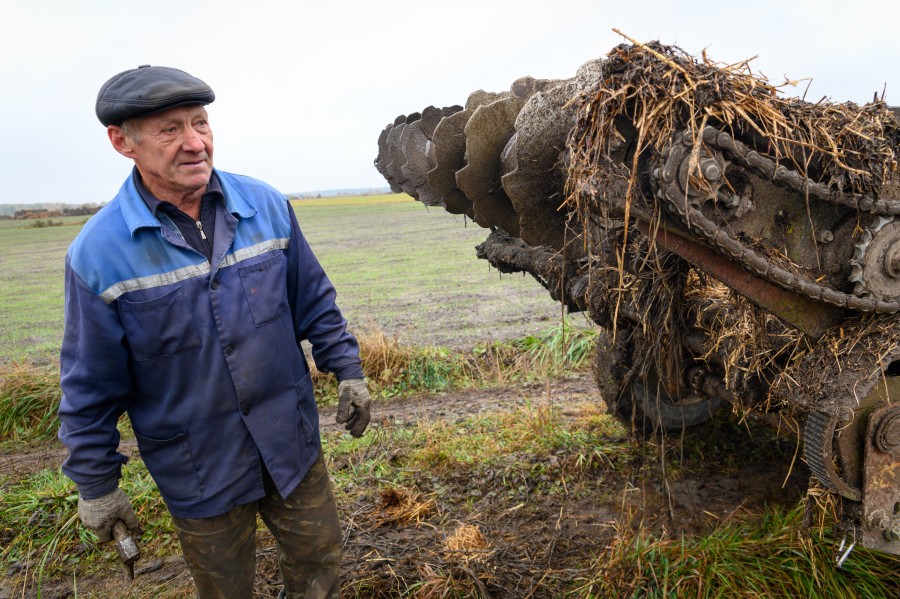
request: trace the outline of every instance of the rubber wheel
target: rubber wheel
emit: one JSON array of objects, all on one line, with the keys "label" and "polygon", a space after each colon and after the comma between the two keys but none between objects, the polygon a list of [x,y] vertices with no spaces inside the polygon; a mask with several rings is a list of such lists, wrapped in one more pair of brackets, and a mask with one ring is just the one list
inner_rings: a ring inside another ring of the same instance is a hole
[{"label": "rubber wheel", "polygon": [[656,393],[648,390],[656,388],[654,383],[634,382],[626,389],[620,389],[626,368],[622,365],[628,363],[630,352],[623,348],[614,346],[603,332],[598,338],[592,361],[592,373],[608,412],[624,423],[645,434],[652,433],[660,430],[675,431],[707,422],[726,404],[725,400],[697,394],[688,394],[676,401],[666,395],[658,399]]},{"label": "rubber wheel", "polygon": [[633,422],[637,424],[643,424],[644,428],[655,432],[659,430],[676,431],[702,424],[710,420],[727,402],[723,399],[697,394],[691,394],[682,398],[675,402],[666,397],[659,397],[640,382],[636,382],[631,385],[632,413]]}]

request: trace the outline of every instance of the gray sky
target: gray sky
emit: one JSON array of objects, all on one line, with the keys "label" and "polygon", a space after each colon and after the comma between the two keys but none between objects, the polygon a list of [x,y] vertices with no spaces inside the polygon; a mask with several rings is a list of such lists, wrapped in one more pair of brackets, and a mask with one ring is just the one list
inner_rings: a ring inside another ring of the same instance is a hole
[{"label": "gray sky", "polygon": [[427,106],[461,105],[474,90],[503,91],[518,77],[571,78],[582,63],[604,55],[623,40],[612,28],[642,42],[658,40],[697,56],[705,49],[714,61],[732,63],[757,56],[751,67],[774,82],[812,78],[786,94],[862,103],[885,90],[889,104],[900,105],[900,3],[896,0],[753,0],[686,3],[673,0],[499,0],[302,1],[298,0],[0,0],[0,123],[4,136],[0,151],[0,203],[65,202],[105,202],[113,196],[129,172],[130,162],[113,151],[93,111],[97,90],[110,76],[143,63],[181,68],[211,84],[218,98],[208,109],[215,134],[216,167],[260,178],[286,192],[386,186],[373,166],[379,132],[398,115],[418,111]]}]

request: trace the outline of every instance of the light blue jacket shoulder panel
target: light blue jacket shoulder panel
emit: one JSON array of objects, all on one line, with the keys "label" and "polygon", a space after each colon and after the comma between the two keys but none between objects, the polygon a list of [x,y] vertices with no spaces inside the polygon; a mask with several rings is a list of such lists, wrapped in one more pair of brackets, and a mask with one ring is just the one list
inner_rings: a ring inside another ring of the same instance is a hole
[{"label": "light blue jacket shoulder panel", "polygon": [[[107,302],[113,301],[125,292],[171,284],[194,277],[207,275],[210,271],[210,264],[198,254],[161,242],[165,225],[156,219],[141,198],[132,176],[127,179],[114,199],[89,221],[69,249],[70,266],[88,287]],[[254,254],[254,248],[265,238],[264,248],[283,249],[290,240],[291,223],[284,209],[284,196],[268,185],[249,177],[216,171],[223,189],[226,211],[244,221],[250,218],[254,226],[239,229],[225,264],[233,264]],[[259,211],[261,218],[252,219]],[[257,247],[256,252],[267,250]],[[113,255],[117,260],[108,260]]]}]

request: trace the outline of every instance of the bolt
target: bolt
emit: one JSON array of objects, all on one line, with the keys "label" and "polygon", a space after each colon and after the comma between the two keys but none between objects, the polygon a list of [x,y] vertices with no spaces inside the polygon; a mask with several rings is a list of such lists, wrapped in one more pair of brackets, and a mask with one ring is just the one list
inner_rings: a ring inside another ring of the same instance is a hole
[{"label": "bolt", "polygon": [[868,515],[868,521],[869,527],[884,531],[892,530],[892,521],[897,521],[889,518],[882,509],[877,509]]},{"label": "bolt", "polygon": [[711,157],[700,162],[700,168],[704,178],[711,182],[717,181],[721,175],[721,170],[717,161]]},{"label": "bolt", "polygon": [[893,278],[900,278],[900,239],[891,245],[885,253],[884,260],[884,271]]},{"label": "bolt", "polygon": [[895,518],[888,529],[884,531],[884,537],[889,541],[893,542],[900,541],[900,519]]},{"label": "bolt", "polygon": [[893,454],[897,453],[900,448],[900,408],[893,408],[881,417],[874,432],[874,443],[883,453]]},{"label": "bolt", "polygon": [[820,243],[831,243],[834,239],[834,235],[832,231],[826,229],[818,231],[817,236],[817,241]]}]

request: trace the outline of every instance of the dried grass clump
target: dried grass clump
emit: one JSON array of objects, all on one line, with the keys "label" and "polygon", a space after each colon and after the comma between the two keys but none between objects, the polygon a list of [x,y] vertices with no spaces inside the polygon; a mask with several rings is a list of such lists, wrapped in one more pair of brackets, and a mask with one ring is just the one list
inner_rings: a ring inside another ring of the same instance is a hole
[{"label": "dried grass clump", "polygon": [[886,315],[872,315],[864,314],[844,321],[841,326],[830,330],[815,344],[798,350],[772,386],[770,393],[773,404],[791,405],[841,416],[857,407],[875,385],[882,381],[884,373],[894,361],[900,360],[900,314]]},{"label": "dried grass clump", "polygon": [[58,367],[40,367],[29,364],[12,362],[0,365],[0,439],[20,441],[30,439],[46,439],[55,436],[59,423],[56,415],[61,397]]},{"label": "dried grass clump", "polygon": [[445,542],[445,557],[458,559],[464,562],[475,561],[481,561],[486,558],[490,547],[490,543],[477,525],[467,525],[458,526],[448,537]]},{"label": "dried grass clump", "polygon": [[[793,169],[841,190],[875,195],[898,168],[896,149],[900,143],[900,127],[884,101],[877,98],[863,107],[850,102],[838,104],[825,100],[815,103],[779,96],[778,92],[793,81],[776,86],[750,68],[750,59],[729,65],[712,62],[704,53],[698,60],[677,47],[653,42],[642,44],[633,40],[612,50],[602,65],[595,86],[581,98],[578,118],[568,143],[571,154],[570,180],[573,192],[583,188],[587,180],[603,180],[610,156],[624,139],[623,133],[633,132],[635,143],[628,196],[637,191],[634,184],[639,157],[648,150],[651,158],[658,158],[662,149],[670,144],[673,132],[688,129],[696,133],[708,124],[721,128],[753,145],[757,151],[779,161],[787,161]],[[576,193],[570,198],[582,212],[596,207],[582,205],[585,197]]]},{"label": "dried grass clump", "polygon": [[422,495],[401,487],[388,487],[380,491],[380,503],[374,519],[374,528],[389,525],[397,525],[420,524],[422,520],[434,511],[436,507],[436,502],[433,497],[423,497]]},{"label": "dried grass clump", "polygon": [[689,276],[685,294],[685,303],[692,307],[691,313],[695,316],[694,327],[704,333],[710,344],[702,358],[721,365],[724,370],[724,380],[728,388],[737,391],[744,390],[751,382],[759,380],[767,386],[775,382],[776,376],[792,358],[811,348],[809,339],[800,331],[786,325],[777,317],[760,308],[719,281],[692,271]]}]

